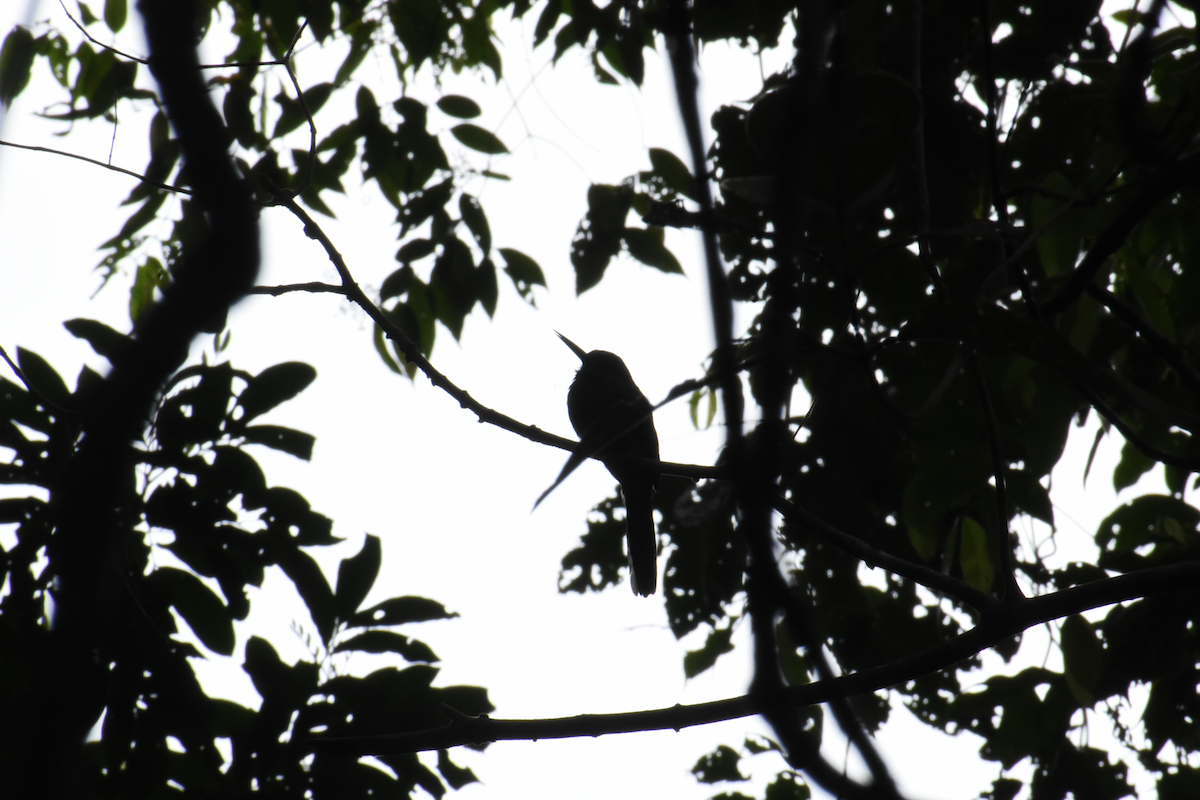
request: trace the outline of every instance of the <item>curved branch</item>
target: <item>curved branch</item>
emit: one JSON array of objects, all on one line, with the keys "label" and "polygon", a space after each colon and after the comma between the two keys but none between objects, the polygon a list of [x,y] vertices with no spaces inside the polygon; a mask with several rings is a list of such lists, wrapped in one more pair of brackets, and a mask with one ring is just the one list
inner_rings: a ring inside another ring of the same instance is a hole
[{"label": "curved branch", "polygon": [[[332,241],[316,222],[296,201],[292,192],[269,185],[278,205],[285,207],[304,223],[306,234],[321,244],[342,281],[341,287],[319,282],[272,287],[253,287],[249,292],[275,296],[296,291],[340,294],[361,308],[401,350],[408,362],[415,365],[438,388],[446,392],[465,409],[475,414],[479,422],[490,424],[516,434],[532,442],[573,452],[579,448],[579,442],[552,434],[503,414],[482,404],[440,372],[420,351],[418,346],[369,298],[353,278],[344,259]],[[729,469],[660,461],[659,469],[665,474],[696,479],[729,477]]]},{"label": "curved branch", "polygon": [[[795,706],[807,706],[896,686],[936,671],[944,670],[1034,626],[1088,610],[1157,594],[1192,589],[1200,579],[1200,560],[1133,572],[997,607],[972,630],[912,656],[894,662],[829,680],[788,688],[788,698]],[[457,720],[441,728],[377,736],[313,738],[308,741],[315,751],[342,756],[378,755],[433,750],[493,741],[573,738],[656,730],[675,730],[755,715],[760,710],[748,695],[706,703],[619,714],[591,714],[551,719],[507,720],[457,715]]]}]

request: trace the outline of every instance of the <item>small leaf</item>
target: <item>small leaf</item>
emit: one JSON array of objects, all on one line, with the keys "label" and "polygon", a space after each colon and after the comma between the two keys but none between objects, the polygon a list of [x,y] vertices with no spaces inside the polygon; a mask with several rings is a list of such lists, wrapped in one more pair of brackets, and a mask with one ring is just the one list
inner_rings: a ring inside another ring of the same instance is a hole
[{"label": "small leaf", "polygon": [[506,263],[505,271],[513,282],[521,297],[531,302],[533,285],[546,286],[544,275],[540,267],[536,261],[520,251],[510,248],[497,248]]},{"label": "small leaf", "polygon": [[696,189],[694,180],[686,165],[674,154],[664,149],[652,148],[648,152],[654,172],[661,176],[666,185],[677,193],[694,200],[696,199]]},{"label": "small leaf", "polygon": [[961,520],[960,530],[961,540],[959,560],[964,577],[972,586],[984,592],[990,592],[994,582],[994,567],[986,531],[980,523],[971,517],[965,515]]},{"label": "small leaf", "polygon": [[376,350],[385,364],[390,370],[399,375],[405,374],[399,365],[389,352],[387,346],[387,342],[382,329],[377,324],[374,328],[373,341]]},{"label": "small leaf", "polygon": [[196,576],[187,571],[163,566],[152,573],[149,580],[168,586],[171,604],[188,625],[196,636],[209,650],[227,656],[232,654],[236,642],[231,616],[223,601]]},{"label": "small leaf", "polygon": [[127,0],[106,0],[105,5],[104,16],[106,24],[112,32],[116,33],[122,29],[127,19]]},{"label": "small leaf", "polygon": [[16,25],[7,36],[0,50],[0,105],[7,107],[28,85],[36,49],[33,35],[28,29]]},{"label": "small leaf", "polygon": [[491,232],[486,216],[478,200],[471,195],[464,193],[459,198],[459,207],[461,218],[471,232],[485,256],[491,251]]},{"label": "small leaf", "polygon": [[355,614],[350,621],[350,627],[388,626],[441,619],[455,618],[459,614],[447,612],[442,604],[427,598],[412,596],[405,596],[388,599],[371,608]]},{"label": "small leaf", "polygon": [[1075,614],[1064,619],[1061,630],[1061,645],[1065,672],[1068,687],[1079,703],[1085,707],[1092,705],[1095,700],[1093,692],[1098,685],[1104,664],[1105,652],[1090,622],[1081,615]]},{"label": "small leaf", "polygon": [[456,791],[471,783],[478,782],[478,779],[470,768],[460,767],[452,762],[447,751],[443,749],[438,751],[438,758],[437,767],[438,771],[448,784]]},{"label": "small leaf", "polygon": [[750,780],[747,776],[740,773],[739,762],[741,757],[737,752],[727,745],[720,745],[716,750],[700,758],[691,770],[697,781],[701,783],[712,784],[719,782],[738,782]]},{"label": "small leaf", "polygon": [[732,652],[734,648],[731,641],[733,631],[731,626],[727,628],[712,630],[708,635],[704,645],[698,650],[686,652],[684,660],[685,677],[690,679],[714,666],[718,658],[725,653]]},{"label": "small leaf", "polygon": [[378,537],[368,534],[359,553],[352,557],[343,560],[339,566],[335,595],[338,618],[347,619],[355,613],[373,586],[379,571],[381,560],[381,545]]},{"label": "small leaf", "polygon": [[130,291],[129,314],[131,322],[136,323],[153,304],[155,290],[170,283],[170,278],[159,259],[152,257],[148,257],[145,262],[137,268],[134,284]]},{"label": "small leaf", "polygon": [[629,253],[642,263],[666,273],[684,274],[682,268],[676,257],[664,246],[663,237],[664,232],[662,228],[639,229],[635,228],[626,228],[623,235],[624,241]]},{"label": "small leaf", "polygon": [[1121,457],[1113,473],[1113,487],[1118,492],[1136,484],[1146,472],[1150,471],[1155,466],[1157,462],[1143,453],[1133,444],[1126,442],[1122,448]]},{"label": "small leaf", "polygon": [[240,422],[246,423],[299,394],[316,379],[316,370],[310,365],[300,362],[286,362],[269,367],[250,380],[248,386],[239,394],[238,402],[244,413]]},{"label": "small leaf", "polygon": [[481,108],[477,103],[469,98],[458,95],[446,95],[436,102],[437,107],[444,113],[450,116],[462,119],[472,119],[481,115]]},{"label": "small leaf", "polygon": [[440,660],[427,644],[391,631],[377,630],[369,630],[341,642],[334,648],[334,652],[353,651],[376,653],[396,653],[410,662],[421,663],[433,663]]},{"label": "small leaf", "polygon": [[482,153],[493,155],[508,153],[508,149],[498,137],[485,129],[471,123],[463,123],[452,128],[451,132],[454,137],[465,146]]},{"label": "small leaf", "polygon": [[306,461],[311,461],[313,448],[315,443],[315,437],[307,433],[284,427],[272,425],[253,425],[245,428],[242,434],[247,443],[258,444],[289,454]]},{"label": "small leaf", "polygon": [[111,363],[116,364],[122,360],[133,345],[132,339],[100,322],[88,319],[78,318],[64,322],[64,327],[74,336],[87,342],[96,353],[105,358]]},{"label": "small leaf", "polygon": [[1031,217],[1034,227],[1040,231],[1036,245],[1043,267],[1048,275],[1060,275],[1068,273],[1074,268],[1080,247],[1080,235],[1063,209],[1067,202],[1062,196],[1072,197],[1075,189],[1061,173],[1053,172],[1043,182],[1043,187],[1054,194],[1049,195],[1035,194],[1031,202]]},{"label": "small leaf", "polygon": [[68,408],[71,403],[71,394],[64,381],[47,361],[35,352],[17,347],[17,361],[24,375],[38,395],[61,408]]}]

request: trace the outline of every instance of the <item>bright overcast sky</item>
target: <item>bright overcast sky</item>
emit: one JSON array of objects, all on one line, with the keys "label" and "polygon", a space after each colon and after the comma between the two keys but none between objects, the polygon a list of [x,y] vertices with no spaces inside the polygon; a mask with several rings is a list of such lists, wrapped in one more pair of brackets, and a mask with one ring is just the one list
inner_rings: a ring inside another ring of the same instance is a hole
[{"label": "bright overcast sky", "polygon": [[[740,648],[690,683],[683,678],[682,655],[703,639],[673,640],[660,596],[636,599],[624,585],[599,595],[558,595],[557,563],[583,532],[587,510],[614,488],[612,479],[596,461],[581,467],[533,514],[532,502],[555,477],[566,455],[479,423],[421,377],[413,384],[387,371],[371,347],[369,320],[334,295],[248,298],[231,315],[231,362],[252,372],[288,359],[310,362],[319,370],[316,383],[270,418],[318,436],[311,464],[268,451],[256,452],[271,484],[296,488],[333,521],[345,544],[318,553],[332,584],[338,559],[357,553],[366,532],[383,538],[384,566],[368,604],[393,595],[418,594],[439,600],[462,618],[405,629],[426,642],[445,660],[439,683],[487,686],[498,717],[529,718],[638,710],[744,694],[749,675],[749,648]],[[578,362],[552,333],[560,330],[584,347],[620,353],[646,395],[657,402],[678,382],[700,375],[712,342],[697,238],[684,232],[667,235],[688,276],[666,276],[622,256],[600,286],[577,299],[567,252],[591,182],[612,183],[649,166],[646,148],[665,147],[686,159],[665,63],[649,58],[644,88],[597,86],[577,49],[550,68],[550,49],[530,52],[533,16],[523,25],[497,24],[506,73],[503,82],[448,76],[441,91],[424,74],[410,92],[429,106],[441,93],[466,93],[485,108],[479,123],[497,132],[513,152],[490,163],[514,181],[467,184],[489,215],[495,246],[519,248],[539,261],[550,283],[532,310],[504,282],[494,321],[477,311],[468,320],[460,345],[442,328],[431,360],[483,403],[525,422],[569,436],[565,396]],[[127,275],[98,294],[97,246],[115,232],[130,210],[117,207],[135,183],[128,177],[64,158],[0,147],[0,241],[4,242],[0,299],[0,344],[12,352],[18,344],[43,354],[72,383],[82,364],[105,365],[60,326],[65,319],[86,315],[127,330]],[[783,763],[770,754],[743,763],[758,779],[754,785],[700,786],[688,774],[696,759],[720,742],[735,746],[764,727],[753,719],[686,731],[636,734],[592,740],[495,744],[484,755],[458,751],[482,781],[455,794],[465,800],[640,797],[706,798],[720,791],[758,791]],[[899,709],[880,737],[882,750],[908,796],[945,799],[975,796],[1001,774],[998,765],[980,760],[975,737],[948,738],[932,732]],[[120,125],[80,123],[70,134],[32,115],[59,92],[40,70],[3,125],[0,139],[72,150],[137,171],[145,166],[147,113],[120,104]],[[395,212],[373,188],[361,189],[350,176],[345,197],[325,195],[339,218],[323,224],[368,294],[395,268]],[[1111,436],[1102,447],[1084,497],[1080,492],[1083,460],[1095,431],[1074,431],[1069,454],[1055,474],[1059,558],[1088,556],[1092,531],[1116,504],[1109,477],[1121,444]],[[264,211],[263,285],[336,279],[322,250],[283,209]],[[252,597],[254,612],[238,634],[266,636],[288,661],[310,657],[300,629],[313,629],[287,582],[274,575]],[[705,111],[752,96],[761,82],[756,58],[714,45],[702,53]],[[681,401],[656,413],[664,461],[713,463],[721,432],[696,432]],[[216,656],[196,666],[210,691],[255,706],[258,698],[240,667],[241,647],[231,660]],[[303,86],[327,79],[336,63],[306,36],[295,63]],[[365,62],[354,78],[372,87],[382,105],[398,95],[389,58]],[[323,134],[352,115],[351,91],[340,109],[330,103],[316,119]],[[57,4],[43,1],[37,12],[74,41],[76,33]],[[1021,657],[1041,664],[1047,636],[1031,631]],[[2,32],[24,17],[24,1],[0,3]],[[333,663],[362,673],[381,665],[383,657],[360,655]],[[146,52],[131,23],[119,44],[126,50]],[[1048,534],[1018,521],[1025,542]],[[826,754],[841,764],[845,749],[831,740]],[[432,129],[453,123],[431,112]],[[208,340],[196,342],[195,355],[212,349]],[[11,529],[0,528],[0,542],[11,543]]]}]

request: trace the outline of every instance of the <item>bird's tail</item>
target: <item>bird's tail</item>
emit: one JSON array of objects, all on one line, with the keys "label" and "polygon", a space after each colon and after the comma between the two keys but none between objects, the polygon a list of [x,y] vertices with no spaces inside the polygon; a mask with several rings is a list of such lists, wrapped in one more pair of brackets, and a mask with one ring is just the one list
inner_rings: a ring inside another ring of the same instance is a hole
[{"label": "bird's tail", "polygon": [[622,487],[626,508],[627,529],[626,533],[632,589],[636,595],[649,596],[655,593],[657,581],[657,543],[654,525],[652,503],[653,487],[648,482],[636,486]]}]

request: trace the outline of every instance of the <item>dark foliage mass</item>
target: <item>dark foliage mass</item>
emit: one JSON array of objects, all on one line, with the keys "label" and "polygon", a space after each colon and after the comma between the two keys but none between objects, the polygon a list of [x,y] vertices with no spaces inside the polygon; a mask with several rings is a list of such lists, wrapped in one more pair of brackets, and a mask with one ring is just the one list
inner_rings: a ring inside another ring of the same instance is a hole
[{"label": "dark foliage mass", "polygon": [[[424,373],[482,419],[546,444],[564,444],[479,405],[429,365],[438,324],[457,339],[470,312],[495,312],[501,270],[529,303],[545,277],[534,259],[499,242],[446,147],[498,156],[508,151],[468,96],[379,98],[350,79],[371,52],[388,53],[405,88],[418,69],[503,73],[490,22],[500,12],[533,19],[538,47],[587,51],[597,81],[642,83],[647,47],[686,54],[682,36],[796,53],[751,101],[730,101],[711,114],[707,154],[647,153],[651,168],[614,185],[592,185],[570,252],[578,293],[598,285],[620,253],[666,273],[684,271],[664,242],[668,226],[715,235],[732,299],[757,315],[715,354],[713,371],[691,386],[693,420],[720,395],[731,444],[714,470],[667,469],[655,499],[665,549],[664,602],[675,635],[706,631],[706,645],[683,658],[690,677],[731,651],[734,626],[754,619],[756,683],[737,713],[763,713],[779,736],[708,753],[693,770],[702,783],[742,782],[741,760],[772,751],[788,759],[766,797],[807,798],[812,783],[842,797],[899,796],[870,738],[899,702],[933,728],[982,736],[981,758],[1032,767],[1032,779],[999,778],[985,798],[1116,798],[1132,794],[1128,762],[1086,744],[1078,711],[1100,710],[1167,800],[1200,794],[1199,638],[1200,514],[1185,498],[1200,469],[1200,374],[1194,365],[1200,325],[1200,107],[1194,3],[1150,3],[1101,20],[1093,2],[829,2],[414,0],[283,3],[202,0],[193,14],[161,13],[168,0],[142,0],[150,59],[109,50],[68,27],[12,30],[0,51],[0,102],[22,93],[34,68],[48,68],[67,96],[48,111],[67,124],[105,116],[117,102],[156,103],[149,163],[127,201],[133,213],[102,249],[106,275],[132,274],[130,336],[88,319],[65,324],[114,366],[106,377],[85,369],[73,389],[35,352],[17,352],[21,382],[0,382],[1,522],[11,531],[0,610],[0,775],[57,779],[63,796],[345,796],[444,792],[474,779],[440,750],[436,772],[407,751],[379,755],[394,774],[313,748],[310,735],[369,737],[439,728],[447,706],[469,716],[492,710],[482,688],[432,688],[434,653],[399,627],[451,615],[432,599],[400,596],[361,610],[381,561],[379,539],[342,563],[333,589],[307,550],[333,543],[329,522],[294,491],[269,485],[246,445],[310,457],[312,437],[258,419],[314,381],[312,368],[288,362],[251,376],[226,363],[185,364],[186,344],[200,332],[222,331],[228,306],[251,287],[257,262],[256,203],[290,208],[329,252],[343,283],[290,288],[341,293],[373,315],[378,355],[396,373]],[[272,567],[285,574],[309,609],[319,651],[390,652],[409,664],[359,676],[330,674],[318,660],[286,665],[262,639],[248,641],[243,665],[264,701],[257,711],[208,697],[194,677],[172,610],[213,654],[231,655],[250,594]],[[1169,494],[1134,496],[1095,530],[1096,560],[1062,564],[1013,531],[1034,519],[1054,538],[1049,482],[1072,427],[1091,420],[1126,443],[1111,481],[1122,490],[1161,464]],[[321,214],[353,168],[395,207],[400,233],[396,264],[372,305],[303,206]],[[579,546],[563,558],[563,591],[601,590],[623,579],[621,502],[601,501]],[[255,76],[287,65],[300,33],[347,52],[334,80],[267,98]],[[964,692],[984,646],[1011,660],[1027,628],[1054,620],[1064,669],[1016,668]],[[817,752],[826,723],[838,726],[862,754],[872,780],[852,782]],[[189,51],[193,33],[229,36],[228,69],[201,71]],[[106,0],[101,15],[78,3],[79,25],[115,33],[130,22],[126,0]],[[696,725],[704,714],[688,709],[625,728]],[[320,109],[341,92],[353,97],[354,117],[326,121]],[[741,377],[762,422],[740,438]],[[146,250],[148,224],[174,221],[157,257]],[[1141,689],[1149,694],[1139,721],[1112,712]],[[167,549],[188,568],[153,567],[154,548]],[[450,118],[450,139],[430,133],[429,114]],[[611,732],[547,726],[538,736]],[[99,740],[79,744],[102,716]],[[309,147],[289,148],[309,128]]]}]

